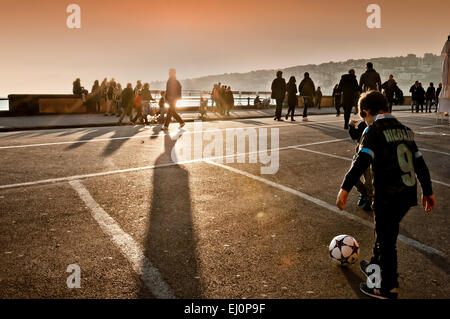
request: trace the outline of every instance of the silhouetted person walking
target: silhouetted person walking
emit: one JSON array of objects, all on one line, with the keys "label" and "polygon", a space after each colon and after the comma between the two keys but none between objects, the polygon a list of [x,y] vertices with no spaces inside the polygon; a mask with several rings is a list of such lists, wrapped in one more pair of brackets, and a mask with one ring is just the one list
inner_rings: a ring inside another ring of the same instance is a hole
[{"label": "silhouetted person walking", "polygon": [[282,113],[282,107],[286,92],[286,82],[284,78],[282,78],[282,71],[278,71],[276,74],[276,79],[273,80],[271,87],[272,95],[271,93],[271,98],[276,100],[276,109],[275,116],[274,120],[281,121],[283,120],[281,119]]},{"label": "silhouetted person walking", "polygon": [[182,87],[180,83],[176,78],[176,69],[169,69],[169,78],[166,85],[166,90],[165,97],[166,101],[169,105],[169,108],[164,126],[163,127],[164,130],[167,130],[171,121],[172,115],[179,123],[181,129],[185,124],[181,118],[176,111],[176,106],[177,100],[181,98],[181,93]]},{"label": "silhouetted person walking", "polygon": [[308,121],[307,116],[307,111],[308,107],[313,107],[314,105],[313,100],[316,92],[314,83],[310,77],[308,72],[304,72],[304,78],[301,82],[299,86],[299,92],[302,97],[304,102],[303,115],[303,121]]},{"label": "silhouetted person walking", "polygon": [[288,96],[288,107],[289,105],[288,111],[286,115],[286,121],[288,118],[290,114],[291,116],[291,121],[295,121],[294,118],[295,109],[298,104],[297,92],[296,79],[294,76],[291,76],[288,82],[286,87]]},{"label": "silhouetted person walking", "polygon": [[352,69],[346,74],[342,75],[339,85],[339,90],[342,95],[342,103],[344,111],[344,129],[348,129],[349,119],[350,121],[350,116],[354,103],[355,93],[359,91],[359,88],[354,69]]},{"label": "silhouetted person walking", "polygon": [[392,108],[394,100],[394,96],[397,89],[397,84],[393,77],[393,76],[391,73],[388,80],[382,84],[382,88],[384,91],[388,104],[389,112],[392,112]]},{"label": "silhouetted person walking", "polygon": [[366,92],[372,90],[376,90],[381,92],[381,79],[379,73],[374,70],[372,62],[368,62],[366,65],[366,72],[361,75],[360,82],[359,84],[362,92]]}]

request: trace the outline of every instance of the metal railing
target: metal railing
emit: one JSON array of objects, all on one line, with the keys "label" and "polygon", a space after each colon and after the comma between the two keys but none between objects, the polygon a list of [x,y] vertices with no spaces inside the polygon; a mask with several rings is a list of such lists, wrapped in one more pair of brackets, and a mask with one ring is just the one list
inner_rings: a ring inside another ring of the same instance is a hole
[{"label": "metal railing", "polygon": [[[183,106],[199,106],[201,98],[206,98],[208,101],[208,106],[212,106],[211,92],[207,90],[182,90],[182,97],[179,101],[178,105]],[[270,99],[271,95],[271,92],[263,91],[233,91],[233,95],[235,103],[235,106],[254,106],[254,99],[259,95],[261,102],[265,99]],[[159,90],[151,90],[152,96],[153,98],[157,99],[161,98]]]}]

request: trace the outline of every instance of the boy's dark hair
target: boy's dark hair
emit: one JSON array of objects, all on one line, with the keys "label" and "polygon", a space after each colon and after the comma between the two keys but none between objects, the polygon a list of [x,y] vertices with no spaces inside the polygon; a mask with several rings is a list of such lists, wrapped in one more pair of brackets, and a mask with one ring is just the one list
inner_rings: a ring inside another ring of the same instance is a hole
[{"label": "boy's dark hair", "polygon": [[384,95],[378,91],[372,90],[362,94],[358,102],[359,114],[361,118],[366,118],[367,112],[371,115],[376,115],[381,111],[386,112],[390,112],[387,105],[387,101]]},{"label": "boy's dark hair", "polygon": [[373,69],[373,63],[372,62],[368,62],[366,65],[368,69]]}]

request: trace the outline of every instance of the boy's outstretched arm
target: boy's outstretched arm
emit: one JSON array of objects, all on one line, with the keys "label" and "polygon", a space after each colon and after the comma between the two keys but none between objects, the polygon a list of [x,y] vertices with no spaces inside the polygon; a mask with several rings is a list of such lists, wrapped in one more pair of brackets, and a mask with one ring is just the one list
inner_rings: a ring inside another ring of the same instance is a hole
[{"label": "boy's outstretched arm", "polygon": [[370,165],[373,159],[373,152],[369,149],[363,149],[358,153],[357,159],[353,162],[352,166],[346,175],[342,184],[337,198],[336,205],[340,210],[343,210],[345,206],[347,200],[348,194],[353,187],[357,182],[361,176],[367,169]]},{"label": "boy's outstretched arm", "polygon": [[418,150],[414,155],[414,166],[417,177],[419,179],[422,189],[422,205],[426,212],[430,212],[432,210],[436,207],[436,200],[433,194],[432,187],[431,179],[428,168],[425,162],[421,153]]}]

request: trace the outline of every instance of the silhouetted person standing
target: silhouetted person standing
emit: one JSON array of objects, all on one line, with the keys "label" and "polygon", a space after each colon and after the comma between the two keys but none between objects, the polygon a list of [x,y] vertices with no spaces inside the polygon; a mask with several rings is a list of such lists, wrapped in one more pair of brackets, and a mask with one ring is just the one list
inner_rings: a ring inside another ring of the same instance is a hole
[{"label": "silhouetted person standing", "polygon": [[101,91],[100,87],[98,79],[97,81],[96,79],[91,90],[92,100],[95,106],[95,112],[98,113],[100,112]]},{"label": "silhouetted person standing", "polygon": [[435,104],[436,98],[436,91],[433,82],[431,82],[426,92],[426,100],[425,111],[431,113],[431,107],[434,102]]},{"label": "silhouetted person standing", "polygon": [[165,93],[166,92],[162,91],[160,93],[160,99],[158,103],[159,107],[159,115],[157,119],[157,121],[160,125],[161,124],[165,123],[165,102],[166,104],[165,97]]},{"label": "silhouetted person standing", "polygon": [[422,86],[422,83],[419,82],[416,92],[417,96],[416,113],[420,112],[419,111],[419,105],[421,109],[422,114],[423,112],[423,108],[425,101],[425,91]]},{"label": "silhouetted person standing", "polygon": [[166,85],[166,90],[165,97],[166,101],[169,105],[169,108],[164,126],[163,127],[164,130],[167,130],[171,121],[172,115],[179,123],[181,129],[185,124],[181,118],[176,111],[176,106],[177,100],[181,98],[181,93],[182,87],[180,83],[176,78],[176,69],[169,69],[169,78]]},{"label": "silhouetted person standing", "polygon": [[274,120],[281,121],[283,120],[281,119],[282,113],[282,107],[286,92],[286,82],[284,78],[282,78],[282,71],[278,71],[276,74],[276,79],[274,79],[271,86],[271,90],[272,92],[271,97],[276,100],[276,109],[275,116]]},{"label": "silhouetted person standing", "polygon": [[318,87],[316,93],[316,107],[318,107],[318,109],[321,109],[321,103],[323,94],[322,93],[320,87]]},{"label": "silhouetted person standing", "polygon": [[230,116],[230,111],[234,106],[234,98],[233,93],[230,86],[228,86],[225,92],[226,110],[227,117],[228,116]]},{"label": "silhouetted person standing", "polygon": [[439,83],[438,88],[436,90],[436,105],[435,112],[437,112],[437,110],[439,103],[439,97],[442,90],[443,84],[441,83]]},{"label": "silhouetted person standing", "polygon": [[418,108],[417,104],[418,102],[417,95],[417,90],[419,86],[419,82],[417,81],[415,81],[415,82],[411,87],[409,91],[411,94],[411,111],[413,114],[414,110],[415,107],[418,112]]},{"label": "silhouetted person standing", "polygon": [[122,113],[119,119],[118,124],[118,125],[122,125],[122,121],[124,117],[125,117],[128,113],[130,118],[130,122],[132,122],[132,110],[134,99],[135,98],[133,89],[131,83],[128,83],[126,88],[123,90],[122,95]]},{"label": "silhouetted person standing", "polygon": [[342,75],[339,85],[339,90],[342,95],[342,104],[344,111],[344,129],[348,129],[349,119],[350,121],[350,116],[354,103],[355,93],[359,91],[359,88],[354,69],[352,69],[346,74]]},{"label": "silhouetted person standing", "polygon": [[308,107],[310,107],[314,106],[313,101],[316,92],[314,83],[310,77],[308,72],[304,72],[304,78],[301,82],[299,86],[299,92],[302,97],[304,102],[303,115],[303,121],[308,121],[307,116],[307,111]]},{"label": "silhouetted person standing", "polygon": [[294,76],[291,76],[288,82],[286,87],[288,96],[288,107],[289,105],[288,111],[286,115],[286,121],[288,118],[290,113],[291,117],[291,121],[295,121],[294,118],[295,108],[298,104],[297,92],[296,79]]},{"label": "silhouetted person standing", "polygon": [[360,82],[359,84],[362,92],[366,92],[372,90],[376,90],[381,92],[381,79],[379,73],[374,70],[372,62],[368,62],[366,65],[366,72],[361,75]]}]

